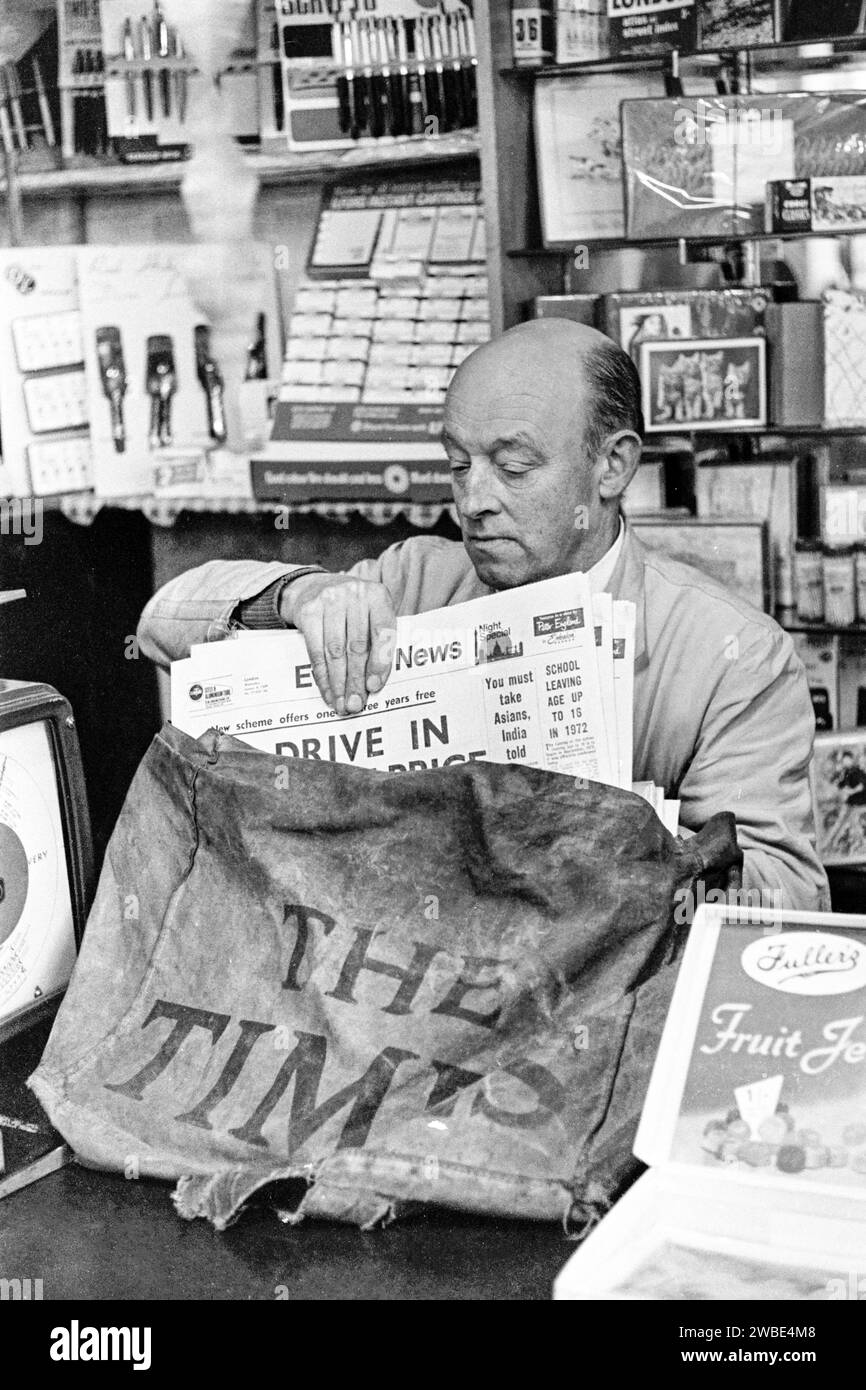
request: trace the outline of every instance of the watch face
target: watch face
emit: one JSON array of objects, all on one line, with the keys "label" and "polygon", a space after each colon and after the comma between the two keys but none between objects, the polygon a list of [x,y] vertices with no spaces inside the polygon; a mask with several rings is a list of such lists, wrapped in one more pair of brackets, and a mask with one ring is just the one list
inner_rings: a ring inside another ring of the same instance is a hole
[{"label": "watch face", "polygon": [[67,985],[76,956],[72,907],[53,754],[47,723],[39,722],[0,731],[0,1027]]}]

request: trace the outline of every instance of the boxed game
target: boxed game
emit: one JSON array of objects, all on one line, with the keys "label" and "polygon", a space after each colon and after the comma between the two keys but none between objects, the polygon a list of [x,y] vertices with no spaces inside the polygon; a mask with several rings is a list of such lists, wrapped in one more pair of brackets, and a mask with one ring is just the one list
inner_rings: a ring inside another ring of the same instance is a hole
[{"label": "boxed game", "polygon": [[824,419],[824,391],[823,306],[820,301],[803,300],[768,305],[765,322],[768,344],[769,418],[771,423],[782,426],[801,427],[819,426]]},{"label": "boxed game", "polygon": [[799,92],[681,97],[622,102],[623,161],[626,179],[626,236],[645,240],[758,235],[764,230],[767,183],[777,180],[825,179],[866,174],[866,146],[862,139],[862,91]]},{"label": "boxed game", "polygon": [[795,631],[791,634],[797,654],[804,665],[816,720],[816,729],[820,732],[835,730],[839,728],[839,636],[834,634]]},{"label": "boxed game", "polygon": [[824,292],[825,423],[829,426],[854,426],[866,423],[866,292],[859,290],[829,289]]},{"label": "boxed game", "polygon": [[532,302],[532,317],[537,318],[561,317],[590,326],[596,326],[600,296],[592,294],[565,294],[561,295],[539,295]]},{"label": "boxed game", "polygon": [[866,177],[859,175],[822,176],[796,180],[775,180],[768,183],[765,202],[765,231],[769,233],[801,232],[852,233],[866,230]]},{"label": "boxed game", "polygon": [[775,37],[775,0],[702,0],[699,6],[699,47],[704,51],[772,44]]},{"label": "boxed game", "polygon": [[651,339],[729,338],[755,335],[762,331],[771,297],[768,288],[749,288],[678,289],[619,291],[606,294],[602,297],[599,326],[638,362],[641,342]]},{"label": "boxed game", "polygon": [[804,233],[812,230],[811,179],[780,179],[768,181],[766,188],[764,229],[766,233]]}]

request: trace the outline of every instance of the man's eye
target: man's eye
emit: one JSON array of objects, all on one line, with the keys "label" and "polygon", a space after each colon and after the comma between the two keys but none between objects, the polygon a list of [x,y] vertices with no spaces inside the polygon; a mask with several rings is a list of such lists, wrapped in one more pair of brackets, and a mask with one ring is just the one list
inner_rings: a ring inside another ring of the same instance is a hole
[{"label": "man's eye", "polygon": [[507,474],[512,475],[518,475],[523,474],[529,471],[529,465],[524,461],[517,459],[500,459],[497,462],[500,469]]},{"label": "man's eye", "polygon": [[449,463],[452,472],[464,471],[468,469],[469,465],[469,461],[464,459],[449,457]]}]

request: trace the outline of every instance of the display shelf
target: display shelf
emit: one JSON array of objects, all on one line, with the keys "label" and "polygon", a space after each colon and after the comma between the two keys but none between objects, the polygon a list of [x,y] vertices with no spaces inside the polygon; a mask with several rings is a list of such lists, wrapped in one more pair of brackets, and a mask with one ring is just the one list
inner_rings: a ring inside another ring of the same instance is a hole
[{"label": "display shelf", "polygon": [[44,511],[61,511],[69,521],[89,526],[102,510],[140,511],[152,524],[165,527],[173,525],[182,513],[222,515],[271,515],[275,517],[313,515],[328,520],[346,522],[354,515],[359,515],[376,525],[386,526],[399,517],[405,517],[409,524],[420,529],[433,528],[445,513],[456,523],[457,519],[453,503],[446,501],[434,503],[413,503],[409,501],[379,502],[337,502],[283,503],[246,497],[161,497],[152,495],[105,498],[97,497],[91,492],[79,492],[40,498],[12,499],[27,507],[39,502]]},{"label": "display shelf", "polygon": [[821,635],[837,635],[862,636],[866,635],[866,623],[862,622],[848,625],[836,625],[823,622],[812,622],[790,617],[786,614],[779,614],[776,619],[780,626],[789,632],[810,633]]},{"label": "display shelf", "polygon": [[[348,150],[302,153],[282,152],[278,154],[254,150],[244,151],[245,159],[262,186],[282,186],[313,181],[356,171],[402,169],[433,166],[479,155],[479,143],[473,132],[429,139],[383,141],[373,148],[362,146]],[[185,161],[138,165],[98,163],[19,174],[18,183],[22,196],[41,199],[93,194],[117,197],[180,187]],[[0,183],[0,192],[6,191],[4,178]]]},{"label": "display shelf", "polygon": [[671,67],[675,62],[705,67],[728,63],[743,56],[769,55],[768,61],[773,67],[831,66],[866,52],[866,34],[852,37],[809,41],[795,40],[746,45],[730,45],[706,50],[684,50],[674,49],[653,53],[621,54],[560,64],[546,64],[535,66],[503,65],[499,70],[500,76],[507,78],[548,78],[566,75],[583,75],[601,72],[627,71],[640,67],[652,66],[662,68]]},{"label": "display shelf", "polygon": [[514,260],[556,257],[568,260],[578,249],[597,254],[632,249],[660,250],[666,248],[679,248],[736,245],[748,242],[766,243],[837,239],[865,235],[861,230],[839,230],[831,231],[753,232],[729,232],[703,236],[677,237],[597,239],[583,241],[553,242],[546,245],[511,248],[505,254]]},{"label": "display shelf", "polygon": [[[643,452],[664,455],[672,453],[671,443],[681,442],[683,451],[688,449],[692,440],[699,436],[704,439],[711,438],[722,443],[725,438],[734,437],[738,438],[751,437],[762,439],[773,438],[799,438],[809,440],[819,440],[825,438],[854,438],[866,436],[866,423],[858,426],[789,426],[770,424],[759,427],[753,426],[714,428],[709,423],[703,427],[699,424],[687,430],[653,431],[645,436]],[[720,461],[714,458],[706,461],[714,464]],[[761,460],[743,460],[750,463]]]}]

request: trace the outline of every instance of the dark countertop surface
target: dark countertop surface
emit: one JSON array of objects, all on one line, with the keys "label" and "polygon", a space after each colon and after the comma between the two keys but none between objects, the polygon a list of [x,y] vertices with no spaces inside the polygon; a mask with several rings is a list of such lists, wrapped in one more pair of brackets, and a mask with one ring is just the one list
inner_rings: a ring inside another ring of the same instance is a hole
[{"label": "dark countertop surface", "polygon": [[489,1219],[432,1210],[367,1233],[341,1224],[308,1221],[294,1227],[280,1221],[271,1206],[250,1207],[229,1230],[218,1232],[202,1219],[187,1223],[175,1214],[171,1201],[171,1185],[91,1171],[73,1164],[0,1201],[0,1278],[43,1279],[43,1300],[277,1300],[550,1300],[553,1280],[575,1247],[559,1225]]}]

